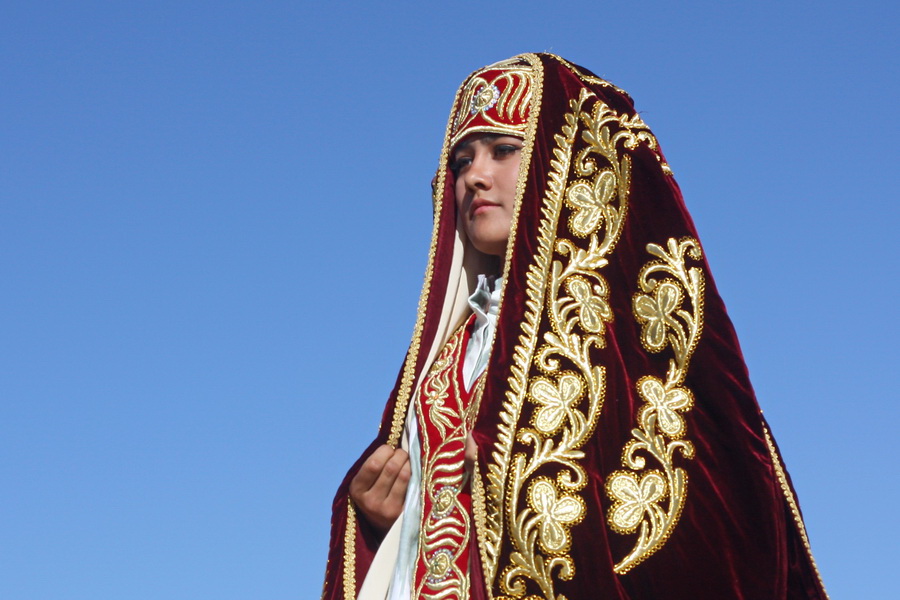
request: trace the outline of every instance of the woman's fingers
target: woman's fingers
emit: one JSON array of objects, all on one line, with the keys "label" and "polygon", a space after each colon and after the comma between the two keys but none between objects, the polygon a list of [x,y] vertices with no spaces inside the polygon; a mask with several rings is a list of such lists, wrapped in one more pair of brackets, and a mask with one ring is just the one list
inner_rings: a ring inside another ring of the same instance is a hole
[{"label": "woman's fingers", "polygon": [[386,498],[386,502],[399,505],[398,516],[404,504],[409,481],[411,476],[411,464],[407,453],[401,449],[399,452],[402,452],[404,460],[396,477]]},{"label": "woman's fingers", "polygon": [[405,450],[384,445],[377,449],[363,464],[357,474],[350,483],[350,494],[357,506],[373,526],[382,531],[388,530],[402,511],[406,492],[411,473],[408,454]]},{"label": "woman's fingers", "polygon": [[350,486],[351,496],[366,492],[376,483],[389,459],[393,456],[393,448],[386,445],[382,445],[374,451],[363,464],[358,472],[351,482]]}]

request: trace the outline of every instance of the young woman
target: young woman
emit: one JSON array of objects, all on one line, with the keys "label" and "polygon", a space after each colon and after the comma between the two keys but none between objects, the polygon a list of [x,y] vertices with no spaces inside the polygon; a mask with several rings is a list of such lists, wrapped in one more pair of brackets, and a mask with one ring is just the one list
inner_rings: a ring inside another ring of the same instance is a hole
[{"label": "young woman", "polygon": [[526,54],[476,71],[463,83],[454,102],[434,187],[435,222],[429,260],[412,343],[376,440],[349,473],[335,499],[331,546],[324,599],[565,598],[825,598],[790,482],[752,392],[736,338],[714,286],[691,221],[658,143],[623,91],[555,55]]}]

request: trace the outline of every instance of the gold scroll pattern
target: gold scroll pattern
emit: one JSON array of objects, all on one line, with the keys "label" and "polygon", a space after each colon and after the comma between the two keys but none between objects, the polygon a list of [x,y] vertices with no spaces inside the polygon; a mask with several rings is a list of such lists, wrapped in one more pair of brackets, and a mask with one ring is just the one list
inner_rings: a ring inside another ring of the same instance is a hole
[{"label": "gold scroll pattern", "polygon": [[[422,503],[431,510],[424,515],[419,538],[421,560],[425,561],[426,571],[424,579],[418,583],[413,597],[426,599],[463,600],[469,598],[469,580],[467,572],[459,568],[459,557],[469,546],[471,526],[468,507],[462,505],[459,496],[463,486],[463,452],[467,430],[464,421],[467,411],[467,398],[455,383],[463,348],[464,328],[462,326],[446,344],[430,369],[428,376],[423,383],[417,404],[425,462],[422,469],[423,492],[430,501]],[[427,410],[429,423],[437,429],[439,435],[431,436],[426,431],[424,414]],[[439,440],[437,447],[429,448],[430,440]]]},{"label": "gold scroll pattern", "polygon": [[[628,470],[615,471],[607,479],[606,490],[613,502],[608,513],[608,525],[619,534],[638,534],[633,548],[613,569],[622,575],[657,551],[666,541],[677,524],[687,496],[687,473],[675,465],[676,453],[690,459],[695,455],[691,441],[682,439],[687,430],[682,414],[693,406],[693,393],[683,385],[690,360],[703,328],[704,278],[701,268],[685,264],[688,258],[699,261],[702,256],[699,244],[694,238],[669,239],[665,247],[650,243],[646,250],[657,259],[645,264],[639,273],[638,283],[642,293],[634,294],[633,315],[642,326],[641,343],[648,351],[657,353],[670,346],[672,355],[664,378],[646,375],[637,382],[637,391],[644,402],[637,414],[638,427],[632,430],[632,437],[624,446],[622,463]],[[690,307],[682,306],[686,295]]]},{"label": "gold scroll pattern", "polygon": [[[538,598],[566,600],[555,591],[556,580],[569,580],[575,575],[575,564],[568,552],[571,544],[570,529],[583,520],[586,505],[579,494],[587,483],[582,448],[593,433],[601,412],[605,393],[605,369],[590,356],[594,350],[605,347],[605,325],[614,319],[609,303],[609,286],[601,272],[622,232],[627,212],[631,177],[631,158],[620,150],[633,149],[642,143],[656,149],[656,141],[639,116],[620,115],[583,88],[578,99],[572,100],[556,142],[538,236],[538,249],[527,275],[526,309],[519,344],[515,347],[507,395],[500,414],[497,441],[487,470],[486,569],[489,579],[498,582],[500,594],[494,598]],[[555,236],[564,207],[570,208],[567,228],[571,236]],[[507,564],[499,565],[502,543],[509,543]],[[528,423],[518,423],[526,402],[532,417]],[[550,319],[541,340],[538,336],[544,314]],[[579,132],[584,148],[574,153]],[[595,99],[592,110],[584,107],[589,98]],[[574,172],[572,184],[567,185],[570,169]]]}]

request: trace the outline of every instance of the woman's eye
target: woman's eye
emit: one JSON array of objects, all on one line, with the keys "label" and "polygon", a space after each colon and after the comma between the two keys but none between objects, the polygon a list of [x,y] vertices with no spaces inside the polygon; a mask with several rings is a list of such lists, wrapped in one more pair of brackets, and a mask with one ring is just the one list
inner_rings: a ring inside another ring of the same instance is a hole
[{"label": "woman's eye", "polygon": [[458,172],[462,169],[471,164],[472,160],[469,156],[461,156],[454,159],[451,165],[451,170]]},{"label": "woman's eye", "polygon": [[518,146],[503,144],[496,147],[495,152],[498,156],[507,156],[513,154],[520,149]]}]

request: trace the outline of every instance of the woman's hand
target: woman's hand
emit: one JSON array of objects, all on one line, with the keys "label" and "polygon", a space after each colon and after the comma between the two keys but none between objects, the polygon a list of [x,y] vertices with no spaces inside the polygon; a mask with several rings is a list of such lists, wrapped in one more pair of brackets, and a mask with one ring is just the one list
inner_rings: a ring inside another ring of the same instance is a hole
[{"label": "woman's hand", "polygon": [[411,471],[408,453],[402,449],[382,444],[364,463],[351,481],[349,489],[350,495],[355,504],[372,526],[384,534],[391,527],[402,511]]}]

